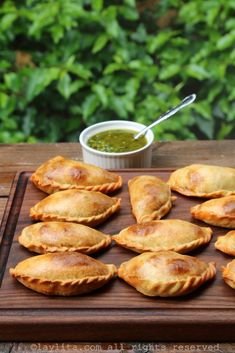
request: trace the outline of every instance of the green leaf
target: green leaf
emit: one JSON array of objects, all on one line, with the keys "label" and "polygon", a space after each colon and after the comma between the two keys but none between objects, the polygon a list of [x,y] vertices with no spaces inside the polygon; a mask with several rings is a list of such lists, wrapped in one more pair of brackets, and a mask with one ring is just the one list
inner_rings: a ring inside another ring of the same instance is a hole
[{"label": "green leaf", "polygon": [[69,71],[86,80],[87,79],[91,78],[92,76],[92,75],[91,71],[85,68],[82,64],[76,63],[70,66],[69,67]]},{"label": "green leaf", "polygon": [[185,72],[191,77],[195,78],[199,80],[203,80],[209,77],[210,76],[207,70],[203,67],[199,65],[195,64],[191,64],[186,67]]},{"label": "green leaf", "polygon": [[130,6],[133,7],[137,6],[136,5],[136,1],[134,0],[124,0],[124,4],[125,3]]},{"label": "green leaf", "polygon": [[24,114],[23,120],[23,124],[22,128],[25,135],[28,136],[31,134],[34,129],[35,125],[35,118],[36,112],[35,108],[31,108],[26,109],[25,116]]},{"label": "green leaf", "polygon": [[128,117],[128,113],[126,107],[125,108],[125,103],[123,99],[123,97],[121,97],[113,95],[114,96],[111,96],[109,105],[111,109],[115,111],[118,116],[118,117],[126,119]]},{"label": "green leaf", "polygon": [[117,8],[114,6],[108,6],[104,11],[103,9],[101,20],[101,24],[105,25],[106,31],[111,37],[116,38],[118,37],[120,32],[121,32],[121,29],[118,23],[116,18],[117,12]]},{"label": "green leaf", "polygon": [[9,13],[7,14],[1,18],[0,26],[0,30],[3,31],[4,31],[10,27],[17,18],[18,17],[16,13]]},{"label": "green leaf", "polygon": [[139,60],[132,60],[133,61],[130,61],[128,66],[130,67],[128,68],[134,69],[138,69],[136,70],[142,69],[144,65],[142,64],[144,63]]},{"label": "green leaf", "polygon": [[175,32],[169,31],[164,31],[166,32],[161,32],[154,37],[151,37],[148,44],[148,50],[151,54],[153,53],[162,46],[168,42],[171,37],[175,34]]},{"label": "green leaf", "polygon": [[17,92],[21,91],[23,83],[23,77],[22,79],[21,75],[17,75],[17,73],[11,72],[4,74],[4,80],[7,88],[11,90],[15,93],[19,93]]},{"label": "green leaf", "polygon": [[213,26],[213,25],[217,19],[219,11],[221,10],[220,8],[221,4],[217,4],[220,5],[213,8],[212,6],[210,7],[208,12],[207,13],[207,22],[209,26]]},{"label": "green leaf", "polygon": [[148,36],[145,26],[142,24],[140,24],[137,29],[136,31],[131,34],[131,38],[135,40],[136,42],[141,43],[145,43],[148,39],[149,36]]},{"label": "green leaf", "polygon": [[115,38],[117,38],[119,34],[120,30],[121,32],[118,22],[115,20],[111,20],[113,21],[109,21],[109,23],[107,25],[106,30],[109,35]]},{"label": "green leaf", "polygon": [[197,112],[203,117],[208,120],[211,120],[212,116],[212,113],[210,105],[207,101],[198,101],[200,102],[196,102],[193,106],[193,109]]},{"label": "green leaf", "polygon": [[92,0],[91,3],[92,4],[92,8],[96,11],[98,11],[98,12],[102,10],[103,6],[103,0]]},{"label": "green leaf", "polygon": [[119,13],[126,19],[130,21],[136,21],[139,17],[139,15],[137,9],[124,6],[120,6],[119,9]]},{"label": "green leaf", "polygon": [[218,42],[217,43],[217,49],[220,50],[224,50],[230,47],[232,47],[233,49],[235,38],[235,32],[234,30],[220,38]]},{"label": "green leaf", "polygon": [[56,25],[51,28],[51,32],[54,43],[58,43],[64,36],[64,30],[63,26],[59,25]]},{"label": "green leaf", "polygon": [[125,70],[126,70],[127,66],[124,64],[114,63],[109,64],[105,69],[104,72],[105,75],[110,74],[116,71]]},{"label": "green leaf", "polygon": [[71,93],[70,89],[71,81],[70,75],[67,74],[69,73],[63,73],[60,78],[57,86],[59,91],[64,98],[67,99],[70,97]]},{"label": "green leaf", "polygon": [[0,106],[2,109],[5,108],[8,102],[9,97],[8,96],[8,95],[2,92],[0,92]]},{"label": "green leaf", "polygon": [[93,48],[92,49],[92,53],[94,53],[94,54],[100,51],[107,43],[109,39],[108,35],[106,34],[101,34],[97,39],[94,44]]},{"label": "green leaf", "polygon": [[235,29],[235,19],[233,18],[231,18],[227,20],[225,24],[226,31],[227,30],[231,30]]},{"label": "green leaf", "polygon": [[92,86],[92,91],[96,93],[100,100],[103,105],[103,106],[107,106],[108,102],[108,97],[106,89],[103,85],[99,84],[95,84],[93,85]]},{"label": "green leaf", "polygon": [[[214,86],[210,87],[208,94],[208,100],[211,104],[215,98],[216,97],[224,90],[224,86],[222,82],[218,82],[218,83],[212,85]],[[235,94],[235,89],[234,92]],[[234,97],[235,99],[235,96]]]},{"label": "green leaf", "polygon": [[160,71],[159,78],[162,80],[166,80],[178,74],[181,69],[181,67],[179,65],[175,64],[171,64],[169,65],[168,65]]},{"label": "green leaf", "polygon": [[234,124],[222,124],[222,125],[219,132],[218,133],[216,137],[219,140],[221,140],[227,137],[232,131],[234,127]]},{"label": "green leaf", "polygon": [[39,69],[39,68],[33,70],[29,78],[28,83],[26,89],[26,99],[29,103],[31,101],[45,89],[50,83],[58,78],[59,74],[59,69],[55,68],[43,69]]},{"label": "green leaf", "polygon": [[87,97],[84,102],[82,106],[82,110],[83,116],[85,120],[93,114],[99,105],[100,104],[97,95],[93,94],[92,94],[88,96]]},{"label": "green leaf", "polygon": [[209,120],[206,120],[199,117],[197,117],[196,120],[197,125],[199,129],[200,130],[210,139],[212,139],[214,135],[214,121],[213,119]]},{"label": "green leaf", "polygon": [[128,97],[133,98],[135,97],[139,89],[140,85],[140,81],[136,78],[132,78],[130,79],[126,82],[125,89],[126,93]]}]

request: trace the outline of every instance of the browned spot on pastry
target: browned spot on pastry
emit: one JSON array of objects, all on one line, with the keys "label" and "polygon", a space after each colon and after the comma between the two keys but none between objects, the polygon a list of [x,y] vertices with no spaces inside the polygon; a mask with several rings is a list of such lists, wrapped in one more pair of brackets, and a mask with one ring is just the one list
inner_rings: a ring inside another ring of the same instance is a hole
[{"label": "browned spot on pastry", "polygon": [[193,185],[198,185],[203,182],[203,177],[201,173],[196,171],[192,171],[194,172],[190,173],[190,183]]},{"label": "browned spot on pastry", "polygon": [[224,209],[225,214],[228,214],[232,216],[235,216],[235,201],[232,200],[230,201],[223,205],[225,206],[223,207]]},{"label": "browned spot on pastry", "polygon": [[74,180],[78,181],[82,181],[86,179],[87,178],[87,174],[85,170],[80,168],[72,168],[68,170],[69,174]]},{"label": "browned spot on pastry", "polygon": [[151,255],[149,255],[150,263],[154,266],[158,266],[158,264],[162,264],[164,261],[163,256],[162,258],[161,254],[159,255],[156,253],[151,253]]},{"label": "browned spot on pastry", "polygon": [[130,227],[129,229],[134,235],[139,236],[143,236],[143,237],[155,232],[156,230],[162,227],[162,224],[154,222],[145,222],[147,223],[140,224],[136,224]]},{"label": "browned spot on pastry", "polygon": [[[42,239],[48,243],[49,244],[53,244],[53,243],[58,237],[58,231],[55,230],[47,224],[45,224],[40,228],[39,232],[41,233],[42,237]],[[63,232],[64,228],[63,225],[61,228]]]},{"label": "browned spot on pastry", "polygon": [[173,275],[177,275],[180,274],[180,275],[188,273],[190,270],[190,264],[187,262],[181,259],[171,259],[168,266],[170,271]]},{"label": "browned spot on pastry", "polygon": [[74,256],[72,253],[68,258],[67,254],[62,254],[64,253],[60,254],[58,255],[60,256],[55,256],[58,254],[53,254],[52,261],[56,264],[63,266],[63,265],[68,267],[69,266],[73,267],[74,266],[85,266],[89,264],[90,262],[90,258],[89,260],[85,257],[81,256],[81,257]]}]

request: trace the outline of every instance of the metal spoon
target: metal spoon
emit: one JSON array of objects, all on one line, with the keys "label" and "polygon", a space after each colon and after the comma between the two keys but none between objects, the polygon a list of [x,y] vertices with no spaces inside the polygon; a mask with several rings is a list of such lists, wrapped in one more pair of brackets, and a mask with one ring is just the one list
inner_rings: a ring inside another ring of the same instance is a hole
[{"label": "metal spoon", "polygon": [[193,102],[196,98],[196,94],[191,94],[191,95],[184,98],[181,102],[181,103],[169,110],[164,114],[160,116],[158,120],[155,121],[151,124],[143,129],[134,136],[135,141],[137,139],[144,134],[145,134],[146,131],[150,129],[154,126],[169,118],[170,117],[180,110]]}]

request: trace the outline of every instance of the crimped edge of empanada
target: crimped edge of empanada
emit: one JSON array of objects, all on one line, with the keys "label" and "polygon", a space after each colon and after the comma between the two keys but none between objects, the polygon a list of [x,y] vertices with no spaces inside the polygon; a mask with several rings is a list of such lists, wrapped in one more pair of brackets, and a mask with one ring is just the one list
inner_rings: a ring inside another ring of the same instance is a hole
[{"label": "crimped edge of empanada", "polygon": [[38,245],[35,245],[29,242],[27,243],[23,241],[22,240],[22,233],[21,233],[18,238],[18,242],[23,246],[29,250],[33,252],[41,254],[59,252],[80,252],[86,254],[92,254],[99,251],[99,250],[107,248],[111,243],[112,239],[109,235],[104,235],[104,239],[103,239],[98,243],[92,246],[88,247],[89,246],[78,247],[54,246],[50,246],[42,244]]},{"label": "crimped edge of empanada", "polygon": [[222,275],[223,279],[227,285],[234,289],[235,289],[235,273],[231,273],[230,269],[229,268],[230,264],[234,261],[235,261],[235,260],[233,260],[227,264],[225,268],[224,265],[221,270],[222,270]]},{"label": "crimped edge of empanada", "polygon": [[150,247],[145,247],[141,244],[140,243],[128,242],[123,241],[119,235],[113,235],[112,238],[117,244],[122,246],[123,247],[131,250],[138,253],[148,252],[167,251],[174,251],[183,254],[195,249],[202,245],[206,244],[207,243],[211,240],[212,235],[212,231],[209,227],[205,227],[202,229],[206,231],[206,232],[203,237],[180,246],[168,248],[161,247],[153,249],[148,248]]},{"label": "crimped edge of empanada", "polygon": [[151,214],[140,216],[142,217],[137,217],[134,215],[137,221],[137,223],[145,223],[150,221],[159,220],[168,213],[171,209],[173,205],[173,203],[172,202],[176,200],[176,198],[175,196],[171,196],[168,201],[164,204],[157,210],[151,213]]},{"label": "crimped edge of empanada", "polygon": [[30,216],[33,220],[52,221],[62,221],[73,222],[91,226],[95,226],[103,222],[107,219],[113,214],[120,208],[121,200],[120,198],[112,198],[116,200],[115,204],[110,207],[103,213],[102,214],[90,217],[72,217],[53,214],[42,213],[38,213],[34,206],[30,210]]},{"label": "crimped edge of empanada", "polygon": [[189,189],[182,188],[178,186],[176,186],[174,182],[170,181],[170,178],[167,182],[167,183],[171,189],[172,190],[177,192],[183,195],[188,196],[196,197],[201,198],[206,198],[210,199],[222,197],[227,196],[235,195],[235,192],[233,191],[223,190],[219,190],[209,193],[201,193],[193,191]]},{"label": "crimped edge of empanada", "polygon": [[53,295],[70,296],[88,293],[101,287],[107,283],[112,278],[117,274],[117,269],[115,265],[111,264],[104,264],[109,270],[109,274],[102,276],[86,277],[82,279],[76,280],[71,281],[71,280],[64,281],[58,280],[53,281],[34,278],[30,276],[25,276],[17,273],[17,272],[14,268],[10,268],[9,273],[15,278],[26,287],[40,293],[48,295]]},{"label": "crimped edge of empanada", "polygon": [[224,236],[218,236],[217,240],[214,245],[216,249],[221,251],[229,255],[234,256],[235,256],[235,250],[231,249],[226,245],[221,242],[226,235]]},{"label": "crimped edge of empanada", "polygon": [[87,186],[68,184],[61,184],[54,181],[53,180],[49,183],[44,183],[40,182],[40,180],[38,176],[35,171],[35,173],[31,175],[30,180],[37,188],[49,194],[51,194],[59,191],[71,189],[81,190],[94,191],[98,191],[104,193],[110,193],[122,187],[122,177],[118,175],[117,176],[118,178],[116,182],[101,184],[102,185]]},{"label": "crimped edge of empanada", "polygon": [[[151,296],[170,297],[185,295],[195,290],[207,281],[213,278],[216,274],[216,267],[215,262],[209,262],[206,270],[199,276],[192,276],[187,280],[170,281],[167,283],[158,282],[153,285],[148,285],[148,289],[147,291],[139,285],[135,287],[128,279],[129,275],[122,269],[122,264],[118,270],[118,277],[122,278],[126,282],[132,286],[138,291],[147,296]],[[144,280],[141,282],[143,283],[146,281]],[[127,278],[124,277],[127,276]]]},{"label": "crimped edge of empanada", "polygon": [[200,204],[190,208],[190,212],[193,217],[194,218],[202,221],[209,224],[221,227],[230,228],[235,228],[235,217],[233,216],[228,215],[224,216],[217,216],[217,214],[213,213],[206,212],[200,209],[201,207],[201,205]]}]

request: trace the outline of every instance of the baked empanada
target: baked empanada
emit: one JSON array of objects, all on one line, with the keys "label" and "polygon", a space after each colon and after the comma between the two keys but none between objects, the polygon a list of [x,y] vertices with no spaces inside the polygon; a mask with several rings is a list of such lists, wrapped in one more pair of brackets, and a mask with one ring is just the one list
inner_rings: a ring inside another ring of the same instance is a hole
[{"label": "baked empanada", "polygon": [[79,190],[70,189],[58,192],[48,196],[39,202],[33,207],[30,210],[30,215],[33,220],[52,221],[63,221],[74,222],[92,226],[98,225],[103,222],[120,208],[120,199],[116,198],[112,198],[102,193],[93,191]]},{"label": "baked empanada", "polygon": [[194,257],[179,254],[172,251],[160,251],[158,252],[147,252],[137,256],[126,262],[122,263],[118,271],[118,276],[132,286],[138,291],[147,296],[153,296],[168,297],[184,295],[193,291],[208,280],[214,277],[216,272],[215,265],[213,262],[208,264]]},{"label": "baked empanada", "polygon": [[228,263],[226,267],[222,267],[222,275],[224,280],[231,288],[235,289],[235,259]]},{"label": "baked empanada", "polygon": [[203,203],[195,206],[190,209],[191,213],[194,218],[201,220],[209,224],[222,227],[231,228],[235,228],[235,196],[227,196],[216,199],[210,200]]},{"label": "baked empanada", "polygon": [[168,181],[168,183],[172,189],[184,195],[191,196],[210,198],[215,198],[230,195],[235,195],[235,169],[231,168],[216,166],[197,164],[192,165],[182,168],[178,169],[172,173]]},{"label": "baked empanada", "polygon": [[109,281],[116,273],[116,267],[113,265],[107,265],[86,255],[79,253],[47,253],[47,254],[35,256],[18,263],[16,267],[10,269],[10,274],[25,286],[37,292],[49,295],[55,295],[68,296],[82,294],[90,292],[101,287]]},{"label": "baked empanada", "polygon": [[172,206],[172,202],[175,198],[171,196],[171,192],[169,186],[165,182],[158,178],[154,176],[148,175],[142,175],[133,178],[128,182],[130,198],[133,213],[138,223],[142,223],[160,219],[166,214],[168,213]]},{"label": "baked empanada", "polygon": [[58,156],[41,165],[32,175],[30,179],[35,185],[39,189],[49,194],[58,191],[68,189],[83,189],[103,192],[106,193],[114,191],[122,186],[122,178],[116,174],[107,171],[101,168],[81,162],[67,159],[60,156]]},{"label": "baked empanada", "polygon": [[87,226],[80,224],[68,222],[55,222],[42,222],[30,225],[23,229],[18,239],[19,243],[30,250],[37,253],[41,254],[49,252],[81,252],[87,254],[91,254],[109,246],[111,242],[111,237]]},{"label": "baked empanada", "polygon": [[119,234],[112,237],[119,245],[139,253],[150,251],[172,250],[181,253],[186,253],[210,241],[212,234],[212,230],[207,227],[201,227],[183,220],[172,219],[168,220],[160,220],[133,225],[122,230]]},{"label": "baked empanada", "polygon": [[215,244],[215,248],[227,254],[231,255],[235,257],[235,230],[231,230],[233,231],[229,231],[225,236],[219,236]]}]

